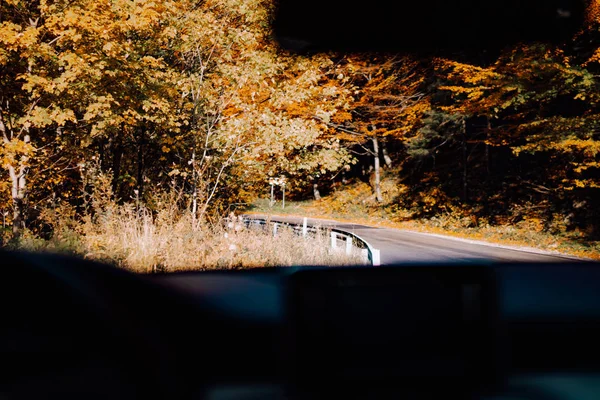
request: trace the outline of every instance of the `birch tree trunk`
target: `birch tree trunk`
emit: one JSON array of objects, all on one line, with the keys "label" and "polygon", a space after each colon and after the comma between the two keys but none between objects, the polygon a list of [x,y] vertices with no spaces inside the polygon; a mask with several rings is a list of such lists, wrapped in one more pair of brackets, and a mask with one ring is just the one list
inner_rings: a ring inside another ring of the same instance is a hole
[{"label": "birch tree trunk", "polygon": [[192,216],[192,226],[195,230],[197,226],[196,222],[198,209],[198,187],[196,165],[196,152],[195,148],[192,152],[191,162],[192,170],[192,208],[191,212]]},{"label": "birch tree trunk", "polygon": [[[11,195],[13,206],[13,235],[16,239],[20,237],[25,227],[25,220],[24,215],[25,211],[26,181],[28,170],[27,162],[29,157],[23,156],[20,161],[20,165],[17,171],[17,167],[13,165],[8,166],[9,175],[11,180]],[[29,135],[25,135],[23,140],[25,143],[29,143],[30,139]]]},{"label": "birch tree trunk", "polygon": [[112,187],[113,195],[117,198],[119,197],[120,179],[122,159],[124,149],[121,137],[121,135],[116,135],[111,144],[112,156]]},{"label": "birch tree trunk", "polygon": [[138,143],[137,162],[137,182],[138,198],[141,199],[143,198],[144,182],[143,183],[144,177],[144,155],[145,133],[145,127],[141,127],[139,133]]},{"label": "birch tree trunk", "polygon": [[379,151],[379,145],[377,137],[373,135],[372,139],[373,147],[374,164],[375,182],[374,187],[376,199],[379,203],[383,201],[381,190],[380,166]]},{"label": "birch tree trunk", "polygon": [[313,192],[315,200],[321,200],[321,196],[319,191],[318,189],[318,185],[317,183],[313,183]]},{"label": "birch tree trunk", "polygon": [[490,163],[489,140],[491,128],[491,123],[490,118],[487,118],[487,125],[485,147],[485,158],[486,168],[487,178],[489,178],[491,172]]},{"label": "birch tree trunk", "polygon": [[388,153],[387,146],[386,142],[384,140],[382,143],[382,152],[385,163],[387,167],[388,168],[392,168],[392,161]]},{"label": "birch tree trunk", "polygon": [[468,153],[466,131],[466,121],[464,118],[461,124],[462,136],[463,140],[462,141],[462,169],[463,169],[462,173],[463,193],[462,192],[463,201],[466,202],[468,201]]}]

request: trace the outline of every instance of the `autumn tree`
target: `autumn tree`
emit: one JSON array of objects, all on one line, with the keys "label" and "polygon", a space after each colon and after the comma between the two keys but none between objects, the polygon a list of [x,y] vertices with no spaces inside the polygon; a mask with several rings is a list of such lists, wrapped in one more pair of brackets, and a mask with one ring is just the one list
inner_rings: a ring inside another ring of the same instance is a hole
[{"label": "autumn tree", "polygon": [[[23,1],[9,1],[0,3],[0,67],[2,71],[0,75],[0,131],[3,140],[0,154],[2,165],[8,176],[13,213],[12,218],[14,235],[18,236],[24,226],[24,211],[27,187],[27,178],[35,148],[31,142],[32,130],[37,122],[42,125],[47,121],[40,120],[39,114],[42,98],[36,93],[28,94],[23,82],[32,70],[37,57],[49,56],[50,52],[46,46],[40,46],[39,29],[40,16],[37,4]],[[64,115],[63,124],[72,115]]]},{"label": "autumn tree", "polygon": [[[116,189],[120,176],[123,146],[135,142],[138,154],[143,155],[143,143],[155,135],[157,126],[164,131],[176,132],[182,123],[175,109],[179,104],[176,76],[166,63],[173,28],[165,23],[179,11],[180,3],[170,2],[147,3],[123,1],[100,3],[82,0],[74,2],[2,2],[2,20],[0,39],[3,43],[2,64],[9,70],[3,76],[3,157],[12,180],[15,235],[22,226],[27,177],[30,172],[39,177],[41,185],[35,185],[39,196],[47,181],[54,196],[69,197],[69,175],[51,176],[58,164],[61,171],[74,170],[96,153],[95,146],[110,146],[113,157],[111,165]],[[137,186],[141,192],[143,179],[143,164],[138,161]],[[100,150],[100,159],[104,158],[105,151]],[[38,174],[42,169],[48,173]]]},{"label": "autumn tree", "polygon": [[102,4],[88,0],[27,2],[15,0],[1,3],[0,52],[2,106],[0,118],[3,137],[2,160],[12,191],[15,236],[24,226],[26,199],[36,207],[48,200],[63,200],[77,206],[88,203],[81,196],[81,178],[96,167],[112,176],[112,190],[117,199],[144,201],[147,186],[158,188],[177,184],[185,188],[185,198],[194,216],[201,220],[214,200],[234,201],[243,193],[255,191],[268,176],[286,174],[298,189],[315,177],[335,171],[352,160],[327,127],[312,118],[315,114],[327,118],[348,107],[348,90],[331,75],[332,63],[328,56],[301,57],[280,51],[271,38],[270,27],[274,3],[270,1],[217,0],[204,2],[162,0],[153,2],[118,0]]},{"label": "autumn tree", "polygon": [[[446,59],[434,59],[436,91],[432,98],[434,107],[419,134],[410,142],[414,155],[429,158],[434,162],[437,155],[444,156],[452,166],[444,170],[462,169],[463,200],[467,200],[467,181],[479,192],[471,200],[488,203],[490,198],[502,198],[507,209],[518,195],[522,198],[535,198],[548,206],[548,212],[559,209],[566,215],[577,208],[582,211],[581,204],[590,204],[598,188],[597,99],[598,85],[594,67],[594,51],[588,51],[589,57],[581,57],[586,51],[572,49],[579,39],[559,47],[540,43],[523,44],[506,49],[496,60],[487,64]],[[580,34],[590,36],[589,29],[595,29],[592,22],[587,31]],[[459,116],[463,122],[457,126],[455,119]]]},{"label": "autumn tree", "polygon": [[341,113],[332,120],[322,121],[338,131],[337,137],[350,146],[358,146],[357,152],[370,155],[373,159],[374,189],[376,201],[383,201],[380,186],[380,158],[382,154],[387,167],[393,166],[387,150],[386,140],[392,138],[402,142],[419,122],[423,115],[430,107],[424,89],[424,70],[418,61],[407,56],[402,57],[391,55],[352,55],[343,60],[340,67],[340,77],[347,76],[353,91],[353,99],[349,111]]}]

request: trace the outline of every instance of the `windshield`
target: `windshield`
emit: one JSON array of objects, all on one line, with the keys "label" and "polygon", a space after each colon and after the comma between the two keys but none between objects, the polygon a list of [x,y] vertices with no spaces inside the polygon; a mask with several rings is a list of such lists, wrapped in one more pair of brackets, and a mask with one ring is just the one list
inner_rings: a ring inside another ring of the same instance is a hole
[{"label": "windshield", "polygon": [[[570,2],[549,2],[539,16],[550,23],[542,31],[527,24],[538,9],[525,7],[500,41],[485,38],[514,14],[491,7],[457,9],[439,4],[405,13],[401,24],[374,6],[364,17],[363,31],[353,8],[318,12],[309,4],[287,10],[291,3],[268,0],[44,1],[13,0],[0,2],[0,200],[3,222],[0,243],[5,248],[72,253],[143,273],[295,265],[393,264],[417,260],[492,260],[563,261],[574,258],[600,258],[600,141],[599,118],[600,6],[596,0],[570,8]],[[355,48],[335,48],[336,41],[356,44]],[[430,13],[429,28],[415,31]],[[554,29],[560,21],[571,21],[563,31]],[[339,17],[326,20],[336,10]],[[293,33],[303,27],[304,36]]]}]

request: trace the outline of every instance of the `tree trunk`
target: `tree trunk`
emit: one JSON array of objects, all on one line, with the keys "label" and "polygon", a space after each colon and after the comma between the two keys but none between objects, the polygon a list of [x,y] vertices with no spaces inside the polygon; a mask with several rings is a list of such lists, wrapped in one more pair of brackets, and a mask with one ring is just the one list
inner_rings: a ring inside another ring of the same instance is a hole
[{"label": "tree trunk", "polygon": [[106,144],[106,140],[104,139],[99,142],[98,147],[98,159],[100,170],[103,171],[105,170],[106,161],[105,156],[106,158],[106,150],[105,148]]},{"label": "tree trunk", "polygon": [[374,164],[375,182],[374,187],[376,199],[378,202],[382,202],[383,200],[381,192],[380,164],[379,153],[379,145],[377,137],[373,136],[372,139],[373,146]]},{"label": "tree trunk", "polygon": [[344,186],[345,185],[349,182],[348,181],[346,177],[346,172],[344,171],[342,171],[342,175],[341,182]]},{"label": "tree trunk", "polygon": [[112,185],[113,195],[118,198],[119,181],[121,169],[121,164],[123,152],[123,146],[120,135],[114,139],[112,146],[113,157],[112,158],[112,170],[113,174]]},{"label": "tree trunk", "polygon": [[24,220],[24,207],[23,200],[19,198],[13,198],[13,237],[17,239],[21,236],[22,232],[25,227]]},{"label": "tree trunk", "polygon": [[387,143],[384,141],[383,140],[381,144],[382,146],[382,152],[385,163],[387,167],[388,168],[392,168],[392,161],[390,157],[389,156],[387,149]]},{"label": "tree trunk", "polygon": [[144,145],[145,135],[145,129],[143,126],[140,130],[140,134],[138,142],[137,167],[137,189],[138,191],[137,198],[140,199],[143,197],[143,186],[144,164],[143,149]]},{"label": "tree trunk", "polygon": [[[22,232],[25,227],[25,206],[26,184],[26,179],[28,171],[28,167],[27,165],[28,159],[25,155],[21,160],[18,172],[15,166],[11,165],[8,166],[9,174],[11,181],[11,194],[13,206],[13,237],[17,239],[21,236]],[[29,143],[30,139],[29,135],[25,135],[24,140],[25,143]]]},{"label": "tree trunk", "polygon": [[462,165],[463,169],[462,173],[463,193],[463,201],[466,202],[468,201],[468,151],[467,147],[466,126],[466,121],[467,120],[463,119],[462,124],[462,134],[463,138],[462,145]]},{"label": "tree trunk", "polygon": [[197,180],[196,171],[195,158],[196,154],[195,149],[192,153],[191,163],[192,167],[192,213],[193,227],[196,227],[196,220],[198,208],[198,197]]},{"label": "tree trunk", "polygon": [[321,200],[321,196],[319,191],[318,189],[318,185],[317,183],[313,183],[313,192],[315,200]]},{"label": "tree trunk", "polygon": [[486,169],[487,177],[489,178],[491,172],[490,163],[490,158],[489,147],[490,147],[488,143],[491,129],[491,122],[489,118],[487,118],[487,128],[486,132],[485,151],[485,155]]}]

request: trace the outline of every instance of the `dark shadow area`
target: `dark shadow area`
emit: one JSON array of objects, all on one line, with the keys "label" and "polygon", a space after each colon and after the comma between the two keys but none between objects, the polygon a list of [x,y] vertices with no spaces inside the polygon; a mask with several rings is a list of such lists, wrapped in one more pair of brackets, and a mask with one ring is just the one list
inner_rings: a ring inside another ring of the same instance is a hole
[{"label": "dark shadow area", "polygon": [[423,54],[449,55],[456,51],[470,50],[474,52],[483,50],[492,53],[508,45],[523,41],[538,41],[557,43],[569,38],[580,28],[584,17],[584,0],[508,0],[497,2],[472,0],[396,1],[376,0],[367,2],[351,3],[339,0],[310,0],[306,1],[280,0],[274,24],[275,35],[283,48],[299,51],[342,51],[346,52],[365,51],[415,52]]}]

